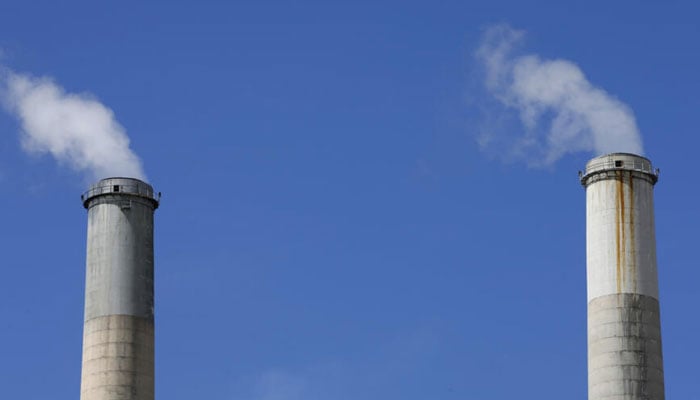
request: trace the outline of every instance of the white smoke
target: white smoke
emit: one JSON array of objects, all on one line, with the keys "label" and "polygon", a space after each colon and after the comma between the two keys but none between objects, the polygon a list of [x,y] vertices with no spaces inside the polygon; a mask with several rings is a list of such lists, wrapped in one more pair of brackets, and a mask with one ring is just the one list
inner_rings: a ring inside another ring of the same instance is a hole
[{"label": "white smoke", "polygon": [[[486,30],[476,55],[477,60],[484,66],[486,88],[502,105],[517,112],[526,132],[521,137],[508,139],[509,153],[520,156],[537,165],[550,165],[567,153],[590,151],[600,154],[615,152],[643,153],[642,143],[632,110],[626,105],[601,89],[591,84],[577,65],[567,60],[544,60],[536,55],[514,56],[514,48],[522,39],[524,33],[505,25],[497,25]],[[483,147],[503,139],[502,127],[483,131],[479,140]]]},{"label": "white smoke", "polygon": [[59,162],[67,164],[77,171],[86,172],[94,179],[116,176],[130,177],[146,180],[140,159],[133,153],[129,146],[129,139],[123,127],[116,121],[113,111],[102,104],[90,94],[67,93],[51,79],[45,77],[39,78],[5,69],[0,74],[0,95],[4,108],[17,117],[21,125],[22,145],[27,152],[49,153]]}]

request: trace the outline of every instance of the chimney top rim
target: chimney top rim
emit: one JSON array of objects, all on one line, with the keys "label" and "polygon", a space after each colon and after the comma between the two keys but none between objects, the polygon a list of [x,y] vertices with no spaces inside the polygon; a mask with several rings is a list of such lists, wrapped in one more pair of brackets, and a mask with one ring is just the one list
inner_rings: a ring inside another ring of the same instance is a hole
[{"label": "chimney top rim", "polygon": [[135,196],[147,199],[153,203],[154,209],[158,207],[160,200],[160,193],[156,193],[150,184],[137,178],[123,177],[111,177],[102,179],[91,185],[88,190],[81,195],[81,200],[85,209],[89,208],[90,203],[95,197],[107,195],[128,196]]}]

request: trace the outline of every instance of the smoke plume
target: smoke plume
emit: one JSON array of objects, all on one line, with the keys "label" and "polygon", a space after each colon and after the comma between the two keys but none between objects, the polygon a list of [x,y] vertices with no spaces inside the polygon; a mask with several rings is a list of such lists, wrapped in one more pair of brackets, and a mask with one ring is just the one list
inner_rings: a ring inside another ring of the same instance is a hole
[{"label": "smoke plume", "polygon": [[129,139],[123,127],[116,121],[113,111],[102,104],[92,95],[84,93],[68,93],[51,79],[45,77],[39,78],[5,69],[0,74],[0,95],[4,108],[18,119],[21,125],[22,147],[27,151],[41,154],[49,153],[60,163],[65,163],[75,170],[87,173],[94,179],[116,176],[132,177],[145,180],[145,176],[140,159],[133,153],[129,146]]},{"label": "smoke plume", "polygon": [[567,60],[544,60],[536,55],[514,56],[514,48],[522,39],[524,33],[513,29],[505,24],[487,28],[475,57],[484,68],[486,88],[502,107],[516,112],[524,129],[519,130],[525,134],[513,136],[505,133],[503,127],[492,120],[490,126],[484,126],[480,133],[479,142],[484,148],[492,145],[507,146],[509,155],[523,158],[536,165],[550,165],[566,154],[581,151],[592,151],[598,154],[617,152],[643,153],[642,143],[632,109],[603,90],[591,84],[577,65]]}]

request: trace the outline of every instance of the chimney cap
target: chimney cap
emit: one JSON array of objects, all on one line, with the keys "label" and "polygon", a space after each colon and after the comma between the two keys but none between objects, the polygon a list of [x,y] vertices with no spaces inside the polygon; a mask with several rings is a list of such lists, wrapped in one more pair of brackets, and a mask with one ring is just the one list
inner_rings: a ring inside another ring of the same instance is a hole
[{"label": "chimney cap", "polygon": [[101,180],[91,185],[89,189],[81,195],[83,206],[87,209],[91,200],[100,196],[111,195],[134,196],[144,198],[152,202],[154,209],[158,207],[160,200],[160,193],[155,193],[151,185],[139,179],[126,177],[109,177]]},{"label": "chimney cap", "polygon": [[589,184],[590,178],[602,174],[608,176],[611,172],[623,170],[635,172],[644,176],[654,185],[658,180],[659,170],[653,168],[651,161],[647,158],[642,156],[630,153],[611,153],[596,157],[587,162],[585,170],[579,174],[581,184],[585,187]]}]

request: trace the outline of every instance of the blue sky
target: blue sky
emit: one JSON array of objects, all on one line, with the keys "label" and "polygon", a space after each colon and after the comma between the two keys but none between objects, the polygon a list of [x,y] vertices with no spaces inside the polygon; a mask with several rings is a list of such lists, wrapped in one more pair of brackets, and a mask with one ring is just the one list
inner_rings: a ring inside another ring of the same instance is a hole
[{"label": "blue sky", "polygon": [[[32,2],[4,1],[0,6],[0,63],[20,73],[51,77],[69,93],[89,93],[112,110],[127,132],[151,182],[164,198],[156,214],[156,392],[160,399],[284,400],[586,398],[585,196],[576,175],[594,152],[573,153],[542,169],[505,157],[497,147],[482,151],[477,140],[485,119],[484,108],[493,103],[475,55],[485,29],[502,22],[526,32],[519,52],[575,62],[589,81],[632,108],[647,154],[662,173],[655,192],[659,272],[667,398],[700,399],[695,379],[700,323],[695,314],[700,276],[694,253],[699,222],[696,157],[699,100],[698,7],[691,2],[671,1],[568,2],[245,2]],[[48,155],[28,154],[21,146],[19,121],[10,113],[0,115],[0,176],[4,265],[0,288],[0,384],[7,399],[75,399],[79,394],[86,218],[78,197],[93,178]],[[512,122],[510,135],[526,128]]]}]

